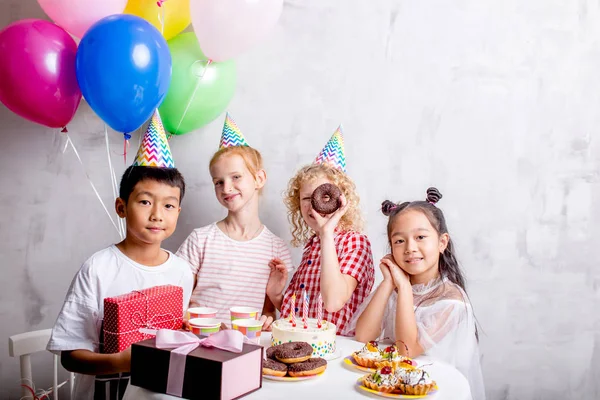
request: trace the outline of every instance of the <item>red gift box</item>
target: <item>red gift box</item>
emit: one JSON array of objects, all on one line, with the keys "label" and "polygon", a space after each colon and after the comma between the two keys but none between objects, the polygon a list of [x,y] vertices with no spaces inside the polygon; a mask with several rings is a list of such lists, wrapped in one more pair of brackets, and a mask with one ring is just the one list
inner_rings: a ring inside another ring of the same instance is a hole
[{"label": "red gift box", "polygon": [[104,299],[104,321],[103,330],[104,340],[103,353],[116,353],[125,350],[132,344],[154,337],[154,335],[140,332],[141,328],[152,329],[181,329],[183,321],[183,289],[177,286],[169,285],[163,285],[132,292],[118,296]]}]

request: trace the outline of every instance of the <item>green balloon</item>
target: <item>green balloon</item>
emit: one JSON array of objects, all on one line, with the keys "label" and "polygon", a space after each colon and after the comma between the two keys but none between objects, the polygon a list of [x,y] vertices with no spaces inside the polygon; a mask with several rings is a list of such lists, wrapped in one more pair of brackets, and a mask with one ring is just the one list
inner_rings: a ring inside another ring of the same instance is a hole
[{"label": "green balloon", "polygon": [[176,135],[184,134],[204,126],[218,117],[225,109],[234,95],[237,77],[235,61],[230,60],[221,62],[210,62],[201,50],[195,34],[192,32],[180,34],[167,42],[172,56],[172,75],[169,89],[165,98],[159,109],[165,129],[169,132]]}]

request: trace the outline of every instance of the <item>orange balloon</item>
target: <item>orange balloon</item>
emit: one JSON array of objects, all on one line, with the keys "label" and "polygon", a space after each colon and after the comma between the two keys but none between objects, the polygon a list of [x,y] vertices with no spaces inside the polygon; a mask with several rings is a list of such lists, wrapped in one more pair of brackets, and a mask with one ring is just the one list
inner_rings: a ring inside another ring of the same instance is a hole
[{"label": "orange balloon", "polygon": [[[156,27],[163,35],[167,41],[180,33],[191,23],[190,8],[190,0],[165,0],[161,1],[153,0],[129,0],[125,9],[124,13],[138,16],[146,20]],[[160,7],[157,3],[161,3]]]}]

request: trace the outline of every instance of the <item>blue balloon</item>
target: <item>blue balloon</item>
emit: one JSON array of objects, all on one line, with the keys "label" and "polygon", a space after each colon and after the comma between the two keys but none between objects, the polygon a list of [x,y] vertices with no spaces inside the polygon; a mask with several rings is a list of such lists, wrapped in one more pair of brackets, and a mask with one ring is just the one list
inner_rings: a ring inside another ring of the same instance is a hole
[{"label": "blue balloon", "polygon": [[103,18],[90,27],[83,37],[79,45],[76,57],[76,74],[81,91],[85,99],[100,118],[116,131],[126,133],[134,131],[150,118],[167,94],[171,76],[171,56],[166,41],[158,30],[144,19],[133,15],[119,14]]}]

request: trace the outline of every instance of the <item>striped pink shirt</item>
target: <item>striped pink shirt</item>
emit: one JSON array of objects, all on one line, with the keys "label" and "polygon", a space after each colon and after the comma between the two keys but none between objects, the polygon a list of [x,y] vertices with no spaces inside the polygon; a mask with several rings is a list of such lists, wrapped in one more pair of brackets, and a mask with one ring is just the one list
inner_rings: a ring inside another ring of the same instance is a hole
[{"label": "striped pink shirt", "polygon": [[217,318],[230,325],[230,317],[229,308],[236,306],[254,307],[262,312],[270,269],[268,265],[269,261],[275,258],[281,259],[291,272],[292,267],[290,251],[284,241],[275,235],[265,226],[260,234],[254,239],[247,241],[237,241],[230,238],[214,223],[194,230],[182,244],[176,255],[189,262],[192,268],[193,273],[197,275],[197,283],[191,295],[190,307],[202,306],[218,308]]}]

